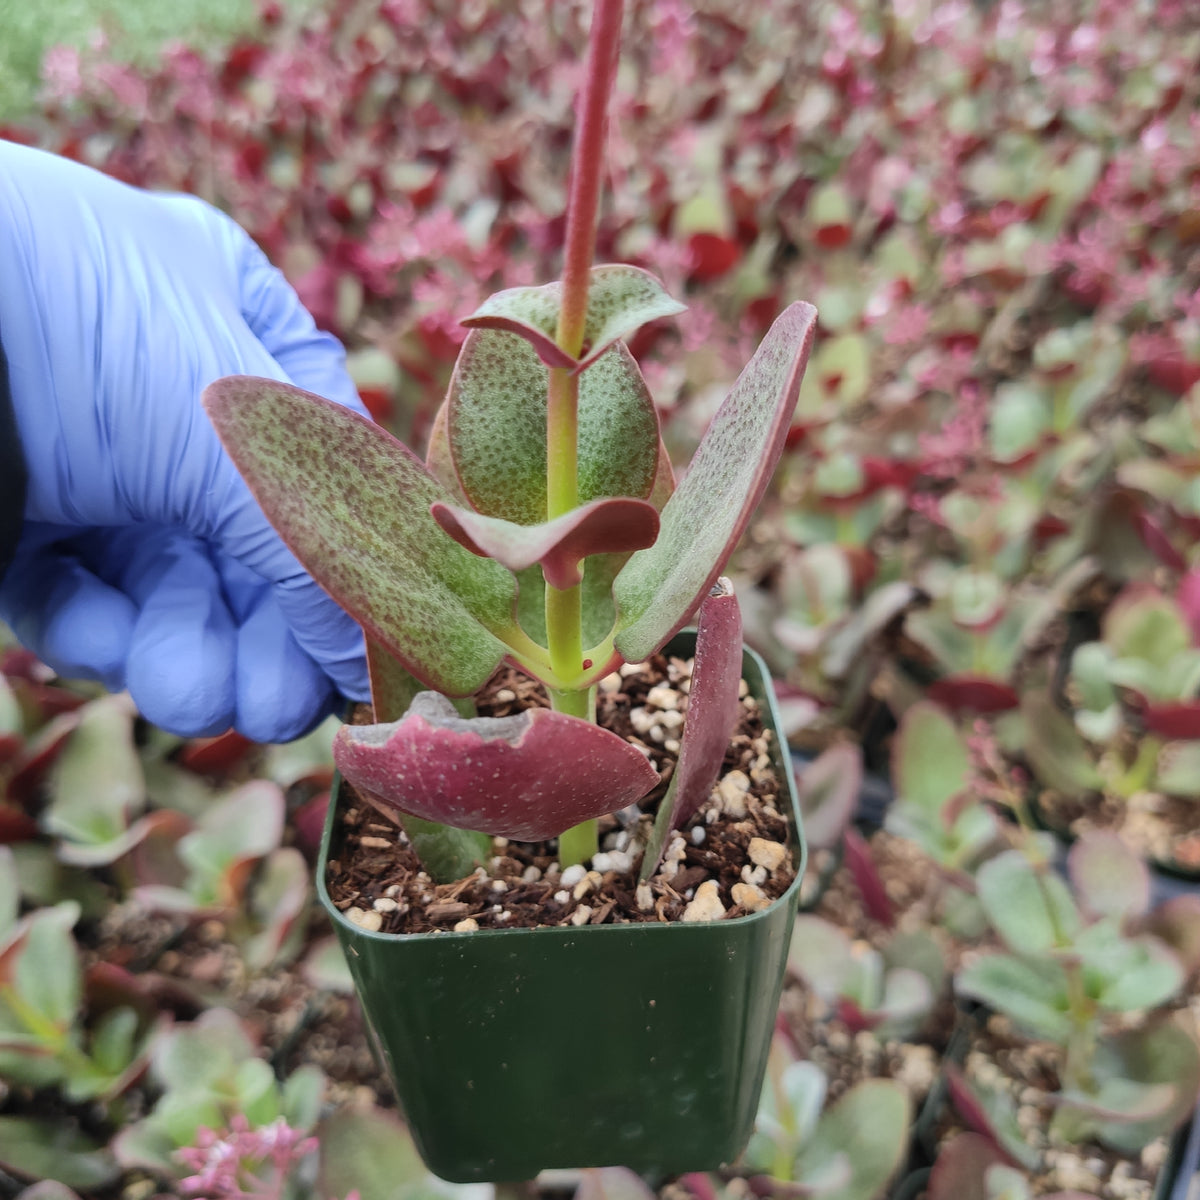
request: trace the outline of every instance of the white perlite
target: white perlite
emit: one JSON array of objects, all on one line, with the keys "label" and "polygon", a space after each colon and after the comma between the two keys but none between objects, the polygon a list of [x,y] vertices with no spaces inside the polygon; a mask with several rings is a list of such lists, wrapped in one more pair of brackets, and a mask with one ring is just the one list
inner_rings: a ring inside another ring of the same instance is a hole
[{"label": "white perlite", "polygon": [[577,884],[586,876],[587,872],[586,868],[581,864],[577,863],[566,868],[562,873],[560,880],[561,884],[564,888],[571,889]]},{"label": "white perlite", "polygon": [[590,906],[581,904],[575,909],[570,918],[570,922],[575,926],[581,926],[587,923],[590,919],[593,911]]},{"label": "white perlite", "polygon": [[718,883],[713,880],[706,880],[698,886],[694,899],[685,908],[681,918],[682,922],[705,922],[721,919],[725,914],[725,908],[720,898]]},{"label": "white perlite", "polygon": [[456,923],[454,927],[454,932],[473,932],[477,931],[479,927],[477,921],[473,918],[468,917]]},{"label": "white perlite", "polygon": [[373,907],[376,912],[383,913],[388,913],[396,911],[400,905],[395,899],[384,896],[376,899],[373,903]]},{"label": "white perlite", "polygon": [[769,872],[774,872],[783,864],[787,857],[787,849],[785,844],[757,837],[750,839],[748,851],[748,856],[753,863],[764,868]]}]

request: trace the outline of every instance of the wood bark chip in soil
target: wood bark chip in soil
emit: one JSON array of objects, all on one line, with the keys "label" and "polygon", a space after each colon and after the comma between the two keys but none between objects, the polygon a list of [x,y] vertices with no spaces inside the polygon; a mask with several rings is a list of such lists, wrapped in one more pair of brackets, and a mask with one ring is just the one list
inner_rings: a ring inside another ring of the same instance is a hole
[{"label": "wood bark chip in soil", "polygon": [[[743,683],[737,727],[724,761],[722,776],[709,801],[686,826],[670,837],[663,864],[645,887],[638,887],[638,870],[656,809],[674,771],[691,672],[691,661],[657,655],[644,664],[628,664],[602,682],[597,699],[597,722],[640,747],[660,775],[660,782],[636,807],[599,819],[602,852],[587,871],[560,871],[553,842],[531,844],[493,838],[493,857],[469,877],[436,886],[423,871],[402,830],[345,784],[340,828],[336,830],[326,883],[334,904],[358,925],[394,934],[475,929],[693,920],[699,910],[688,906],[716,897],[723,912],[709,911],[727,920],[754,911],[784,894],[794,878],[786,789],[770,761],[771,731],[763,728],[757,704]],[[548,706],[542,686],[513,670],[502,667],[477,702],[480,716],[507,716],[531,705]],[[361,705],[354,720],[368,723],[370,710]]]}]

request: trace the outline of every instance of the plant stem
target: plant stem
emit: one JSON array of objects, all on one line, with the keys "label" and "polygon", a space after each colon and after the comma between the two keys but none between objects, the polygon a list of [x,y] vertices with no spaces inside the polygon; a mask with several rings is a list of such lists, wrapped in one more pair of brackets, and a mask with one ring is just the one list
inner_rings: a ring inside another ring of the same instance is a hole
[{"label": "plant stem", "polygon": [[573,156],[567,216],[562,299],[556,338],[560,347],[576,358],[583,347],[587,306],[588,279],[594,253],[603,172],[608,101],[617,71],[624,0],[596,0],[590,36],[586,78]]},{"label": "plant stem", "polygon": [[[607,109],[618,61],[624,0],[596,0],[578,128],[573,150],[566,227],[561,303],[555,340],[571,357],[579,357],[584,345],[589,277],[594,253],[604,166]],[[547,402],[547,520],[553,520],[578,506],[578,377],[565,368],[550,369]],[[564,678],[576,677],[583,668],[580,588],[561,590],[546,586],[546,609],[548,640],[553,670]]]},{"label": "plant stem", "polygon": [[592,858],[598,850],[598,823],[593,819],[581,823],[563,832],[559,837],[559,864],[564,869],[573,865],[585,862]]}]

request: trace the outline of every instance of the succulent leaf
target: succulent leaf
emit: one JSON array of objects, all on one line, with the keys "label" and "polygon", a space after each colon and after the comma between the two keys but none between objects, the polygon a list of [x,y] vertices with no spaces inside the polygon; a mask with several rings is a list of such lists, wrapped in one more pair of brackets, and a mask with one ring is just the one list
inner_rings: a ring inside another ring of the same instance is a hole
[{"label": "succulent leaf", "polygon": [[516,595],[515,579],[500,565],[470,554],[444,535],[430,514],[430,505],[455,499],[405,446],[368,420],[335,403],[272,380],[230,376],[207,387],[203,401],[226,448],[277,531],[313,577],[377,640],[424,682],[450,694],[466,695],[485,682],[507,651],[499,636],[513,625]]},{"label": "succulent leaf", "polygon": [[1064,1045],[1073,1028],[1069,1012],[1068,981],[1064,970],[1058,962],[1039,959],[1037,966],[1009,954],[992,953],[981,955],[959,970],[955,978],[956,991],[961,995],[976,999],[1004,1013],[1030,1033]]},{"label": "succulent leaf", "polygon": [[965,741],[952,720],[939,706],[920,701],[905,713],[893,744],[893,769],[899,801],[916,809],[930,822],[941,822],[948,805],[967,786],[969,775],[969,760]]},{"label": "succulent leaf", "polygon": [[858,746],[848,743],[836,743],[823,751],[821,755],[798,772],[797,783],[805,834],[811,849],[833,848],[839,843],[856,810],[862,782],[862,752]]},{"label": "succulent leaf", "polygon": [[1112,831],[1090,830],[1080,836],[1068,853],[1068,868],[1071,881],[1083,909],[1093,917],[1133,918],[1146,914],[1150,903],[1150,877],[1143,861],[1118,834]]},{"label": "succulent leaf", "polygon": [[657,867],[670,831],[683,826],[707,800],[717,780],[739,716],[738,697],[742,666],[742,620],[738,601],[727,578],[720,578],[700,606],[692,678],[676,768],[644,856],[641,877],[646,881]]},{"label": "succulent leaf", "polygon": [[629,661],[643,661],[681,628],[720,573],[767,486],[781,452],[814,334],[816,313],[812,306],[798,301],[778,317],[715,416],[683,480],[662,510],[662,528],[654,546],[634,553],[613,584],[618,613],[617,649]]},{"label": "succulent leaf", "polygon": [[823,1114],[813,1135],[797,1156],[794,1175],[799,1184],[819,1178],[836,1159],[843,1159],[850,1167],[850,1178],[842,1185],[821,1189],[822,1200],[867,1200],[880,1195],[901,1162],[907,1145],[911,1110],[907,1092],[893,1080],[871,1079],[857,1084]]},{"label": "succulent leaf", "polygon": [[472,553],[494,559],[515,573],[540,563],[545,580],[553,587],[564,590],[582,583],[582,560],[594,554],[625,553],[653,544],[659,528],[658,511],[647,501],[625,498],[594,500],[550,521],[534,525],[523,525],[440,502],[432,506],[432,515],[445,532]]},{"label": "succulent leaf", "polygon": [[[472,506],[482,514],[524,525],[535,525],[546,519],[546,438],[548,371],[527,343],[516,334],[486,329],[469,333],[460,352],[447,397],[447,440],[455,472]],[[614,495],[646,500],[650,496],[657,478],[660,442],[656,412],[638,366],[622,343],[610,347],[580,378],[578,404],[578,495],[580,503]],[[430,447],[442,456],[439,442]]]},{"label": "succulent leaf", "polygon": [[626,340],[645,323],[684,312],[687,307],[670,297],[656,277],[639,268],[616,263],[591,268],[584,333],[585,352],[577,359],[557,346],[556,335],[562,295],[561,281],[533,287],[510,288],[492,295],[462,324],[470,328],[505,330],[525,338],[545,365],[582,371],[619,340]]},{"label": "succulent leaf", "polygon": [[626,741],[590,722],[545,709],[529,709],[512,717],[463,720],[443,696],[422,692],[401,721],[373,726],[343,726],[334,742],[335,760],[344,777],[376,804],[431,821],[525,841],[541,841],[583,821],[621,808],[641,798],[659,779],[645,758]]},{"label": "succulent leaf", "polygon": [[1067,886],[1057,874],[1034,866],[1020,850],[1009,850],[986,862],[978,871],[976,878],[979,897],[995,930],[1015,952],[1036,954],[1068,946],[1081,929],[1080,916]]}]

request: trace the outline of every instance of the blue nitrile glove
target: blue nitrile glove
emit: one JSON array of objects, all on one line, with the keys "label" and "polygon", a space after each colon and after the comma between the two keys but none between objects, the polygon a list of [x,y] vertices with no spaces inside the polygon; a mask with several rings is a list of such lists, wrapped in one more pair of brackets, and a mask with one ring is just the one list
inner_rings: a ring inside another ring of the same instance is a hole
[{"label": "blue nitrile glove", "polygon": [[222,448],[199,402],[203,387],[220,376],[243,373],[285,379],[363,412],[336,339],[319,331],[284,278],[234,222],[197,198],[141,192],[70,161],[0,141],[0,340],[8,357],[13,402],[29,474],[25,522],[16,556],[0,588],[0,614],[23,643],[66,677],[98,679],[113,691],[128,688],[147,720],[190,737],[236,728],[256,741],[286,740],[307,730],[337,703],[337,690],[352,698],[366,697],[366,674],[360,630],[310,579],[273,531]]}]

